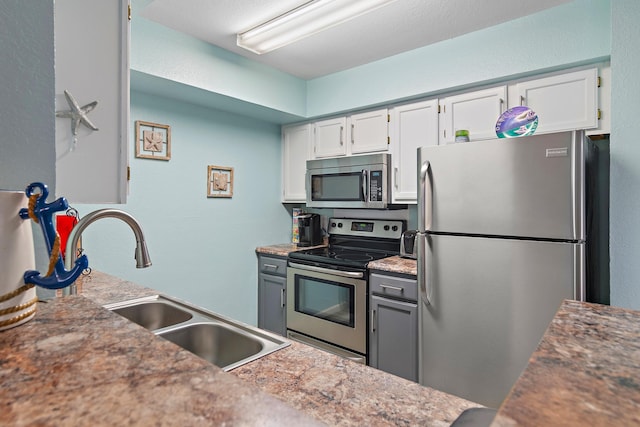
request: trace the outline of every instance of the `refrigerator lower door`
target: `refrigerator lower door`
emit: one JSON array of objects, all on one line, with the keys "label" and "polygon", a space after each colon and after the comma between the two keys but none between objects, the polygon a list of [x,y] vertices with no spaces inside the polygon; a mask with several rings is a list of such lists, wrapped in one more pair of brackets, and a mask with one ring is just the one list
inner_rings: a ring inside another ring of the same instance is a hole
[{"label": "refrigerator lower door", "polygon": [[[563,300],[579,298],[583,287],[583,244],[561,243],[524,240],[421,234],[419,243],[427,253],[419,261],[419,276],[427,283],[422,287],[419,308],[420,326],[420,383],[494,408],[499,406],[520,374]],[[430,293],[427,304],[424,289]]]}]

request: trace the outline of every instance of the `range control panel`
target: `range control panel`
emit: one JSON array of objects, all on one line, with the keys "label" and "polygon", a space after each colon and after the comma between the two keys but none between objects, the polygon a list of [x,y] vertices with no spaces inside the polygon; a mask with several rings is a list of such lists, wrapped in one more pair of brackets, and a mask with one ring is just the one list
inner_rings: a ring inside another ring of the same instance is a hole
[{"label": "range control panel", "polygon": [[328,225],[328,234],[333,235],[359,236],[396,239],[400,239],[405,227],[405,222],[401,220],[360,219],[346,218],[330,218]]}]

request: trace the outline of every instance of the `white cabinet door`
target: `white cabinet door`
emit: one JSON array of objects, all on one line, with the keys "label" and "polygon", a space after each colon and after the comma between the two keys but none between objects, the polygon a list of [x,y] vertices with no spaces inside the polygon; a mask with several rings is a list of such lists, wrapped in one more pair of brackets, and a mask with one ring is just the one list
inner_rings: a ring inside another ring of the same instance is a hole
[{"label": "white cabinet door", "polygon": [[351,115],[349,119],[349,125],[350,154],[359,154],[375,152],[387,151],[388,147],[388,126],[389,118],[387,109],[380,110]]},{"label": "white cabinet door", "polygon": [[520,105],[526,105],[536,112],[539,120],[536,134],[578,129],[590,129],[598,126],[597,111],[598,106],[597,87],[597,68],[580,71],[517,83],[518,98],[514,101]]},{"label": "white cabinet door", "polygon": [[455,131],[461,129],[469,130],[469,137],[471,141],[475,141],[496,138],[495,125],[506,106],[507,92],[506,85],[493,88],[476,91],[448,97],[442,101],[443,129],[441,136],[441,143],[452,143],[455,139]]},{"label": "white cabinet door", "polygon": [[89,2],[82,0],[55,0],[55,65],[56,111],[70,111],[71,107],[63,91],[67,91],[81,108],[97,101],[95,108],[88,112],[87,118],[99,130],[93,130],[81,122],[77,127],[77,136],[72,134],[72,118],[56,117],[56,193],[67,198],[70,202],[95,203],[125,203],[127,186],[127,165],[129,109],[129,39],[128,0],[98,0]]},{"label": "white cabinet door", "polygon": [[391,111],[390,131],[393,154],[392,195],[393,203],[416,203],[417,193],[417,148],[419,147],[438,144],[438,99],[394,107]]},{"label": "white cabinet door", "polygon": [[313,149],[314,158],[321,158],[328,157],[343,156],[347,154],[347,146],[345,142],[346,124],[346,116],[337,118],[319,121],[314,124],[314,151]]},{"label": "white cabinet door", "polygon": [[305,184],[306,162],[309,158],[311,130],[311,124],[302,124],[304,125],[286,126],[282,130],[282,202],[306,202]]}]

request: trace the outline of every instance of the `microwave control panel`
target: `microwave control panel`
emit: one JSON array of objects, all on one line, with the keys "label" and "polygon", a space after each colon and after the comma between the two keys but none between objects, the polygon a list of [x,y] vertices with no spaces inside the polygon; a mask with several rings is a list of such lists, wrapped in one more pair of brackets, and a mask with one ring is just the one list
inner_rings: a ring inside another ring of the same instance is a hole
[{"label": "microwave control panel", "polygon": [[369,201],[383,201],[382,195],[383,185],[383,170],[371,170],[370,173],[369,196]]}]

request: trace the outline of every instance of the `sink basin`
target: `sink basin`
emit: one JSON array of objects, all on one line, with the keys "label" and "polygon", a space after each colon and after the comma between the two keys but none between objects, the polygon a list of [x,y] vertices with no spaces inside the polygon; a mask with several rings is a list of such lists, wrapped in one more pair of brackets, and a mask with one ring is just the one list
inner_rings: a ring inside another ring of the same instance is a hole
[{"label": "sink basin", "polygon": [[192,314],[176,307],[163,302],[144,302],[119,308],[112,309],[113,312],[118,314],[139,325],[151,330],[159,329],[185,322],[193,318]]},{"label": "sink basin", "polygon": [[221,324],[213,323],[194,324],[164,332],[158,335],[172,342],[206,360],[216,365],[225,367],[252,356],[261,352],[264,346],[260,340],[239,330],[232,329]]},{"label": "sink basin", "polygon": [[154,296],[105,305],[106,308],[151,331],[155,334],[216,365],[227,371],[252,361],[290,345],[290,341],[283,337],[217,314],[188,303],[161,295]]}]

